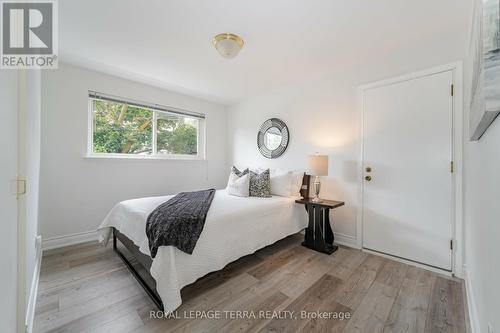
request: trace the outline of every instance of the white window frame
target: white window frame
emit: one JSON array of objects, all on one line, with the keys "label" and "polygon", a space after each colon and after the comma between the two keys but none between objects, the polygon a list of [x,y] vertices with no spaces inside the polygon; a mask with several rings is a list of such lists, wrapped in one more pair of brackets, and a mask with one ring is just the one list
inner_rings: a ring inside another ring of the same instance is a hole
[{"label": "white window frame", "polygon": [[[86,158],[141,159],[155,159],[178,160],[205,160],[205,137],[206,119],[204,114],[200,114],[171,107],[137,101],[111,95],[96,93],[89,90],[88,101],[88,130]],[[125,154],[117,153],[97,153],[93,151],[94,124],[93,111],[93,101],[100,99],[92,96],[95,94],[102,96],[109,96],[117,103],[126,103],[130,105],[135,105],[144,108],[149,109],[153,112],[152,127],[153,138],[152,139],[152,155],[146,155]],[[171,114],[177,116],[191,117],[198,120],[197,139],[197,155],[177,154],[157,154],[156,129],[157,124],[156,122],[158,113]]]}]

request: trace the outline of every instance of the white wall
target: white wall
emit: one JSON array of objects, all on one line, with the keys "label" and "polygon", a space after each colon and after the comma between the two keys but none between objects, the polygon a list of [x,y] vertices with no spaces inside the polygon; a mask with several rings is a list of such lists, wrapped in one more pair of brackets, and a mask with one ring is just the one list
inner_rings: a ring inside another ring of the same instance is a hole
[{"label": "white wall", "polygon": [[470,142],[466,144],[465,153],[466,162],[465,167],[466,174],[465,181],[466,260],[467,273],[472,285],[472,289],[482,332],[487,332],[487,325],[491,322],[494,332],[500,331],[500,319],[498,315],[500,310],[500,261],[499,257],[500,229],[500,119],[497,119],[479,142]]},{"label": "white wall", "polygon": [[[113,206],[123,200],[140,197],[172,194],[180,191],[201,189],[210,187],[224,188],[227,176],[226,161],[226,131],[227,125],[225,108],[220,105],[127,80],[62,63],[57,70],[46,70],[42,76],[42,131],[40,227],[44,240],[50,238],[95,230]],[[88,108],[88,90],[92,90],[124,97],[205,113],[206,117],[206,161],[180,160],[104,159],[85,158],[87,144]]]},{"label": "white wall", "polygon": [[17,119],[18,83],[17,72],[12,70],[0,70],[0,146],[4,148],[0,150],[0,219],[2,227],[0,235],[0,266],[2,270],[0,277],[0,332],[15,332],[16,328],[17,302],[17,206],[16,197],[12,192],[12,180],[17,178]]},{"label": "white wall", "polygon": [[[374,59],[367,55],[359,55],[366,58],[365,65],[347,69],[329,77],[287,87],[252,98],[229,108],[229,164],[271,167],[294,168],[305,168],[307,155],[317,152],[330,155],[329,176],[322,179],[321,197],[346,201],[346,206],[332,211],[333,227],[337,239],[346,242],[354,242],[356,235],[356,215],[359,203],[357,201],[357,173],[359,165],[359,108],[357,87],[362,84],[453,62],[465,58],[465,38],[462,33],[448,38],[429,42],[425,45],[417,45],[381,59]],[[272,116],[284,120],[290,130],[291,139],[288,149],[283,156],[274,160],[269,160],[261,156],[256,146],[256,134],[262,122]]]},{"label": "white wall", "polygon": [[[473,318],[476,313],[481,332],[488,332],[488,323],[490,323],[494,332],[500,332],[500,283],[500,261],[499,256],[500,230],[500,120],[498,117],[479,141],[475,142],[469,142],[469,126],[465,125],[465,142],[464,146],[465,176],[464,187],[466,248],[465,252],[466,272],[471,286],[473,299],[468,300],[476,311],[472,313]],[[469,120],[470,91],[471,87],[471,67],[469,58],[466,65],[465,96],[465,114],[464,119]]]}]

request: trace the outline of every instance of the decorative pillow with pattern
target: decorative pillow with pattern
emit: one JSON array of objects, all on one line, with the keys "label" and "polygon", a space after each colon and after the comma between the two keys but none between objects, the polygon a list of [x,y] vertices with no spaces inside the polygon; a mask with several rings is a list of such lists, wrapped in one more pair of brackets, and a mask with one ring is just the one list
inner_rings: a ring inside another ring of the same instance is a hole
[{"label": "decorative pillow with pattern", "polygon": [[271,197],[270,173],[270,169],[268,169],[260,173],[257,173],[253,171],[249,171],[250,178],[249,191],[249,195],[255,197]]},{"label": "decorative pillow with pattern", "polygon": [[249,169],[247,168],[242,171],[238,170],[239,169],[234,166],[232,166],[231,171],[233,173],[240,177],[248,173],[249,171]]}]

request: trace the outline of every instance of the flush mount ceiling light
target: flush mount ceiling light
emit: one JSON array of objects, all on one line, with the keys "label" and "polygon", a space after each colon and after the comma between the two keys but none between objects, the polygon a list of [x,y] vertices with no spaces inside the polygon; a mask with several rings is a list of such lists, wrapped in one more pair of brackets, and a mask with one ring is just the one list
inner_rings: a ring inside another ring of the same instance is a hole
[{"label": "flush mount ceiling light", "polygon": [[228,33],[223,33],[216,35],[213,39],[213,44],[214,46],[220,54],[222,56],[225,58],[234,58],[239,52],[243,46],[244,42],[242,38],[234,34]]}]

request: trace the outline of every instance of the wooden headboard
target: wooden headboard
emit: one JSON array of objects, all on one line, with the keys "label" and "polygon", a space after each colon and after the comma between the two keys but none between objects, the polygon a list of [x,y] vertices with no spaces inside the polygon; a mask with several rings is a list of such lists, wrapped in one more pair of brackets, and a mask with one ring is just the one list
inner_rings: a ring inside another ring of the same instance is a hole
[{"label": "wooden headboard", "polygon": [[302,187],[300,191],[301,196],[306,199],[309,198],[310,184],[310,180],[311,176],[304,173],[302,184]]}]

